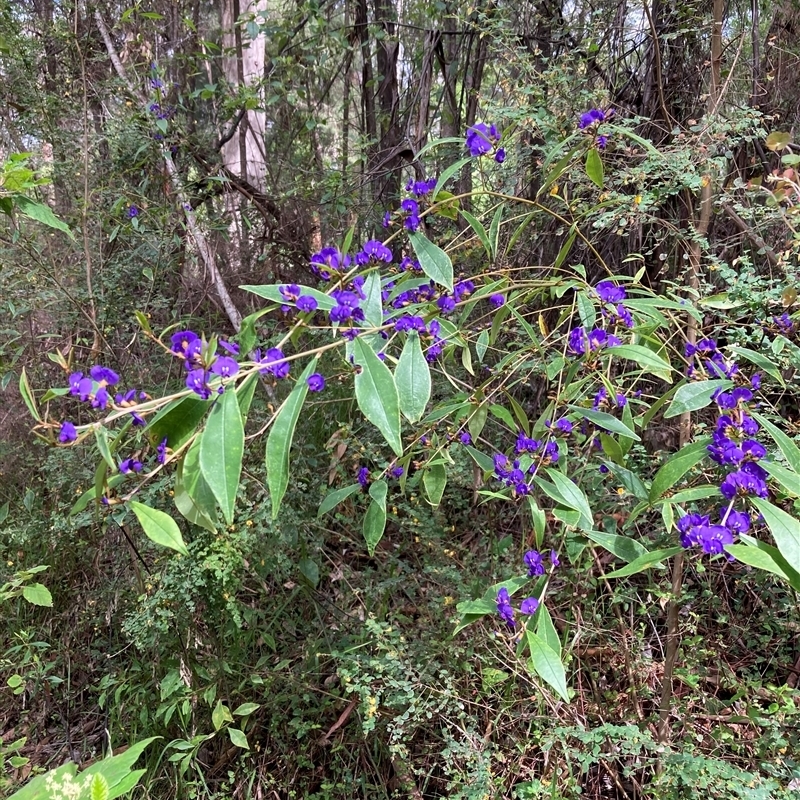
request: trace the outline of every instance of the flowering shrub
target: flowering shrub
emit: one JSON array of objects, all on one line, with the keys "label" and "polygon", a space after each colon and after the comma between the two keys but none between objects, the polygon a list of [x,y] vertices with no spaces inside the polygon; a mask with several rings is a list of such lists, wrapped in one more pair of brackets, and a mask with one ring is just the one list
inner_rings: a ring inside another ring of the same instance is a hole
[{"label": "flowering shrub", "polygon": [[[501,166],[507,158],[497,126],[478,123],[465,132],[468,156],[436,179],[409,182],[398,209],[385,212],[386,240],[370,239],[355,249],[351,232],[340,245],[326,246],[310,258],[308,284],[248,285],[241,288],[267,301],[264,308],[245,320],[235,342],[187,329],[156,336],[142,314],[138,321],[164,358],[181,361],[184,377],[173,393],[157,398],[128,384],[105,364],[77,370],[56,354],[68,385],[49,390],[43,399],[65,398],[85,405],[94,421],[77,424],[74,413],[61,420],[42,413],[24,374],[20,387],[42,438],[59,447],[94,441],[101,459],[96,485],[77,502],[81,508],[92,502],[131,510],[151,540],[188,556],[182,530],[172,516],[135,500],[140,487],[164,470],[175,468],[175,507],[188,522],[211,530],[233,521],[245,447],[244,420],[259,383],[281,398],[268,425],[265,466],[273,519],[278,516],[289,483],[292,445],[300,416],[313,412],[313,398],[327,391],[321,356],[338,359],[337,377],[352,383],[358,408],[386,446],[378,463],[360,465],[350,484],[336,488],[321,501],[320,516],[352,497],[364,499],[363,536],[371,557],[383,535],[392,495],[404,492],[410,476],[420,472],[425,499],[434,508],[442,502],[455,449],[473,461],[480,478],[474,489],[481,501],[515,505],[524,521],[525,554],[519,560],[520,574],[489,587],[481,598],[460,602],[458,631],[484,617],[529,653],[532,670],[566,702],[570,700],[560,635],[547,610],[547,592],[562,555],[575,560],[588,545],[600,545],[624,563],[605,577],[624,578],[659,564],[684,549],[699,557],[734,559],[776,573],[800,591],[800,523],[780,506],[800,487],[800,449],[755,407],[765,401],[763,382],[782,379],[767,357],[740,348],[735,352],[707,336],[675,346],[687,315],[701,326],[704,317],[686,297],[653,294],[635,277],[620,277],[597,256],[604,278],[589,280],[583,265],[566,266],[569,246],[550,273],[496,270],[504,236],[509,250],[526,225],[507,211],[518,205],[527,213],[559,215],[545,204],[494,193],[489,173],[471,199],[497,205],[489,229],[443,188],[458,171],[489,155]],[[601,151],[611,136],[629,135],[607,112],[594,109],[579,117],[578,130],[591,134],[556,171],[556,178],[582,159],[586,191],[604,184]],[[631,454],[657,413],[670,418],[699,412],[695,441],[664,459],[655,471]],[[454,265],[450,251],[433,241],[428,221],[460,219],[486,254],[481,269]],[[280,338],[260,342],[255,322],[267,312],[282,316],[292,328]],[[598,518],[611,509],[625,507],[625,522],[614,533],[598,530]],[[765,325],[765,333],[794,336],[795,321],[785,314]],[[536,406],[524,389],[534,380],[546,388],[544,404]],[[645,516],[652,536],[633,537],[634,523]],[[711,419],[707,408],[717,406],[711,436],[704,431]],[[751,375],[742,360],[760,369]]]}]

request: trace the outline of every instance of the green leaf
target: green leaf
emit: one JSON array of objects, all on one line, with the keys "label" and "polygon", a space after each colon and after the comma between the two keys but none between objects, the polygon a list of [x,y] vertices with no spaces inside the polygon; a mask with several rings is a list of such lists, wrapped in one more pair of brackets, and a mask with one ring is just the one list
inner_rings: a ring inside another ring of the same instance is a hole
[{"label": "green leaf", "polygon": [[320,577],[319,567],[316,562],[311,559],[306,557],[299,560],[298,565],[300,572],[312,587],[316,589],[319,583]]},{"label": "green leaf", "polygon": [[494,463],[492,458],[469,445],[464,445],[465,448],[478,467],[485,472],[492,472],[494,469]]},{"label": "green leaf", "polygon": [[362,488],[361,484],[356,483],[345,487],[341,488],[330,493],[324,498],[318,509],[317,518],[321,517],[333,509],[347,498],[352,495],[360,491]]},{"label": "green leaf", "polygon": [[213,521],[216,516],[216,500],[213,493],[203,477],[200,467],[199,460],[201,441],[201,437],[197,437],[189,447],[178,467],[178,471],[181,484],[199,511]]},{"label": "green leaf", "polygon": [[607,348],[606,352],[634,362],[640,366],[644,371],[652,373],[667,383],[672,383],[672,366],[650,349],[641,345],[623,344]]},{"label": "green leaf", "polygon": [[693,467],[704,459],[708,455],[707,447],[710,441],[709,436],[704,438],[688,446],[684,447],[672,455],[659,469],[653,479],[648,498],[651,504],[675,486],[682,477]]},{"label": "green leaf", "polygon": [[381,280],[379,270],[371,270],[366,276],[362,291],[366,298],[361,304],[367,325],[374,328],[380,328],[383,324],[383,311],[381,291]]},{"label": "green leaf", "polygon": [[266,463],[267,479],[272,507],[272,520],[277,518],[282,500],[288,487],[289,477],[290,452],[296,427],[308,390],[307,378],[312,374],[316,366],[317,358],[312,358],[290,393],[277,413],[268,437],[266,447]]},{"label": "green leaf", "polygon": [[780,553],[794,570],[800,571],[800,522],[789,514],[773,505],[764,499],[753,497],[751,501],[761,513],[772,534],[778,549]]},{"label": "green leaf", "polygon": [[561,655],[561,643],[559,635],[554,625],[550,614],[545,604],[540,604],[538,608],[538,619],[536,633],[556,654],[560,659]]},{"label": "green leaf", "polygon": [[648,489],[636,473],[615,462],[604,460],[605,464],[608,468],[620,481],[626,490],[635,496],[638,500],[647,500],[648,496]]},{"label": "green leaf", "polygon": [[244,449],[244,427],[236,393],[230,386],[215,403],[209,415],[205,429],[201,435],[199,462],[202,475],[215,497],[221,509],[228,525],[232,524],[237,491],[241,472]]},{"label": "green leaf", "polygon": [[167,437],[168,446],[173,450],[180,448],[194,433],[211,405],[210,401],[200,399],[195,395],[189,395],[171,402],[155,415],[145,430],[148,435],[153,446],[158,444]]},{"label": "green leaf", "polygon": [[216,732],[226,723],[234,720],[228,708],[224,705],[222,701],[218,700],[212,713],[212,724]]},{"label": "green leaf", "polygon": [[556,487],[564,505],[571,509],[578,511],[581,516],[580,527],[585,530],[593,530],[593,515],[587,498],[583,491],[571,480],[554,468],[547,468],[546,473]]},{"label": "green leaf", "polygon": [[740,346],[733,346],[731,349],[735,355],[740,356],[761,369],[772,377],[782,386],[786,385],[782,375],[780,371],[774,363],[760,353]]},{"label": "green leaf", "polygon": [[378,428],[393,451],[398,455],[402,454],[402,442],[400,432],[400,417],[398,393],[394,378],[390,370],[377,356],[370,346],[359,337],[353,341],[353,351],[354,363],[360,369],[355,378],[355,389],[357,402],[366,419]]},{"label": "green leaf", "polygon": [[498,252],[499,233],[504,209],[504,207],[501,203],[496,210],[490,225],[489,233],[490,251],[490,260],[494,261]]},{"label": "green leaf", "polygon": [[463,167],[473,159],[470,157],[463,157],[446,168],[441,174],[438,179],[431,198],[431,202],[435,202],[438,194],[452,176],[459,172]]},{"label": "green leaf", "polygon": [[[719,485],[713,485],[707,484],[700,486],[694,487],[680,491],[669,497],[668,501],[674,504],[688,503],[714,496],[719,496]],[[664,502],[664,498],[656,502]]]},{"label": "green leaf", "polygon": [[100,425],[93,428],[99,453],[112,472],[119,471],[112,455],[108,438],[108,433],[105,427]]},{"label": "green leaf", "polygon": [[476,354],[479,362],[483,363],[484,358],[490,342],[490,338],[488,330],[483,330],[478,337],[475,346]]},{"label": "green leaf", "polygon": [[423,476],[423,483],[425,490],[427,500],[434,508],[440,504],[447,481],[447,473],[444,464],[433,464],[425,469]]},{"label": "green leaf", "polygon": [[587,297],[586,293],[581,291],[576,294],[576,300],[578,312],[582,325],[588,330],[593,329],[596,318],[596,310],[594,304],[589,297]]},{"label": "green leaf", "polygon": [[604,182],[604,173],[602,160],[597,148],[592,147],[587,154],[585,164],[585,169],[587,176],[598,188],[602,189]]},{"label": "green leaf", "polygon": [[362,532],[366,543],[369,555],[373,556],[376,548],[384,532],[386,520],[386,499],[388,491],[388,487],[385,481],[381,480],[370,484],[369,493],[371,500],[363,522]]},{"label": "green leaf", "polygon": [[567,688],[565,671],[558,653],[544,640],[530,630],[526,632],[531,658],[531,670],[536,674],[556,692],[565,702],[569,702],[569,696]]},{"label": "green leaf", "polygon": [[41,421],[41,417],[37,408],[35,398],[30,386],[25,368],[23,365],[19,380],[19,391],[31,415],[36,421]]},{"label": "green leaf", "polygon": [[[286,284],[279,285],[241,285],[239,288],[271,301],[275,302],[281,305],[286,305],[286,300],[280,292],[280,287]],[[301,294],[305,296],[311,295],[317,301],[319,310],[324,311],[329,311],[335,307],[336,303],[330,296],[316,289],[302,285],[300,285]]]},{"label": "green leaf", "polygon": [[[753,567],[776,575],[791,585],[796,591],[800,591],[800,574],[790,568],[788,572],[773,555],[764,549],[744,544],[731,544],[725,546],[725,551],[732,555],[736,560]],[[778,555],[777,549],[771,547]]]},{"label": "green leaf", "polygon": [[109,800],[109,788],[107,780],[102,773],[97,773],[92,776],[90,787],[90,794],[91,800]]},{"label": "green leaf", "polygon": [[159,510],[151,508],[139,502],[130,501],[129,506],[134,512],[146,536],[155,543],[174,550],[185,556],[189,555],[180,531],[174,520],[167,514]]},{"label": "green leaf", "polygon": [[760,461],[758,465],[765,469],[770,476],[779,483],[782,488],[788,493],[796,497],[800,497],[800,475],[777,462],[764,461]]},{"label": "green leaf", "polygon": [[650,552],[638,557],[624,567],[607,574],[605,578],[621,578],[636,574],[655,566],[660,565],[662,561],[684,550],[681,546],[676,546],[669,548]]},{"label": "green leaf", "polygon": [[248,716],[261,707],[260,704],[249,702],[240,705],[232,712],[234,716]]},{"label": "green leaf", "polygon": [[18,209],[22,214],[47,226],[61,231],[65,233],[74,241],[75,237],[69,227],[53,213],[49,206],[34,201],[22,195],[16,195],[15,200]]},{"label": "green leaf", "polygon": [[604,429],[636,441],[640,441],[640,437],[630,428],[610,414],[603,412],[574,405],[569,405],[568,407],[586,419]]},{"label": "green leaf", "polygon": [[0,507],[0,524],[4,523],[8,516],[9,510],[10,505],[8,500]]},{"label": "green leaf", "polygon": [[228,727],[228,734],[233,745],[239,748],[249,750],[249,743],[244,733],[239,729],[232,727]]},{"label": "green leaf", "polygon": [[491,260],[492,256],[491,248],[487,232],[481,221],[469,212],[462,209],[460,213],[468,223],[480,240],[486,252],[488,258]]},{"label": "green leaf", "polygon": [[43,584],[37,583],[23,585],[22,591],[22,595],[26,601],[34,605],[46,607],[52,607],[53,601],[50,591]]},{"label": "green leaf", "polygon": [[752,415],[770,435],[777,445],[791,467],[796,473],[800,474],[800,449],[794,441],[784,432],[761,414],[751,412]]},{"label": "green leaf", "polygon": [[641,557],[646,555],[649,551],[635,539],[625,536],[593,530],[584,533],[591,540],[610,552],[614,555],[627,563],[630,563]]},{"label": "green leaf", "polygon": [[395,370],[395,381],[397,389],[400,409],[403,414],[410,422],[414,423],[422,417],[431,395],[431,379],[429,365],[423,353],[418,333],[414,331],[409,331]]},{"label": "green leaf", "polygon": [[242,382],[236,386],[237,397],[241,415],[242,415],[243,424],[246,424],[249,411],[258,381],[259,375],[256,373],[252,373]]},{"label": "green leaf", "polygon": [[422,233],[414,232],[408,234],[419,263],[426,275],[437,283],[445,287],[451,292],[453,291],[453,268],[451,260],[447,253],[429,240]]},{"label": "green leaf", "polygon": [[731,380],[726,379],[710,380],[686,383],[678,387],[671,404],[664,415],[665,419],[678,416],[684,413],[701,409],[707,406],[712,402],[711,397],[716,390],[721,388],[727,390],[733,385]]},{"label": "green leaf", "polygon": [[[185,483],[184,476],[185,468],[188,458],[186,456],[178,462],[173,499],[176,507],[181,515],[190,522],[212,532],[216,532],[216,526],[210,514],[205,510],[194,500]],[[212,495],[199,470],[197,465],[196,472],[198,483],[202,481],[202,488],[210,497],[212,508],[214,500]],[[208,501],[206,501],[206,508],[208,508]]]}]

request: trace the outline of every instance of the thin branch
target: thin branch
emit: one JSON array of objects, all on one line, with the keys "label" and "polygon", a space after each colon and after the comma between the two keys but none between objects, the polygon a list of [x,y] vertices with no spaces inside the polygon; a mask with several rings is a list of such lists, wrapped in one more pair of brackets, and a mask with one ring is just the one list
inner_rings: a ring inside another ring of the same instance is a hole
[{"label": "thin branch", "polygon": [[[168,148],[162,144],[162,153],[167,174],[176,197],[184,213],[187,229],[207,270],[224,310],[236,333],[240,330],[242,317],[228,290],[223,277],[217,267],[215,259],[208,241],[198,223],[194,210],[189,202],[183,183]],[[138,99],[143,106],[147,106],[147,97],[142,93],[137,91],[128,77],[111,38],[109,31],[99,11],[95,10],[94,17],[111,61],[130,94]]]}]

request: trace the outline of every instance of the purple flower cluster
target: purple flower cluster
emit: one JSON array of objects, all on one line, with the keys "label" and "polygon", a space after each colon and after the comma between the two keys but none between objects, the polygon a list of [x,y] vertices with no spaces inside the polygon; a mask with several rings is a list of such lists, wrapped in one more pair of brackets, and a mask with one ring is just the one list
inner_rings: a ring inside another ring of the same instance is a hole
[{"label": "purple flower cluster", "polygon": [[310,259],[312,271],[323,281],[327,281],[331,280],[333,276],[344,272],[350,265],[350,257],[343,255],[336,247],[325,247],[317,253],[313,254]]},{"label": "purple flower cluster", "polygon": [[[214,354],[209,351],[208,343],[191,330],[181,330],[171,336],[171,352],[183,360],[187,371],[185,385],[203,399],[207,399],[213,394],[209,384],[214,376],[226,379],[238,374],[240,364],[231,356],[238,355],[239,349],[237,344],[219,340],[219,347]],[[222,392],[224,388],[220,387],[218,391]]]},{"label": "purple flower cluster", "polygon": [[613,334],[609,334],[603,328],[596,328],[588,333],[582,325],[570,331],[568,342],[568,348],[571,353],[580,356],[591,351],[596,351],[608,347],[616,346],[621,344],[620,339]]},{"label": "purple flower cluster", "polygon": [[404,217],[404,227],[411,232],[415,232],[419,228],[421,220],[419,214],[420,213],[419,204],[415,199],[407,198],[402,201],[400,207]]},{"label": "purple flower cluster", "polygon": [[107,387],[116,385],[119,381],[119,375],[109,368],[98,365],[94,365],[87,377],[81,372],[72,373],[69,377],[69,393],[74,396],[78,396],[81,402],[90,402],[91,407],[106,410],[110,399]]},{"label": "purple flower cluster", "polygon": [[624,286],[619,286],[610,281],[606,280],[600,282],[594,287],[597,294],[602,303],[614,306],[612,310],[603,307],[603,316],[610,319],[611,322],[615,324],[618,322],[628,328],[633,328],[634,324],[633,318],[629,310],[625,306],[623,302],[626,298],[626,291]]},{"label": "purple flower cluster", "polygon": [[[605,111],[597,108],[593,108],[581,114],[579,118],[578,129],[585,130],[589,129],[596,130],[596,126],[603,122],[608,121],[613,115],[613,110],[610,109]],[[596,136],[596,144],[598,148],[603,149],[607,146],[608,140],[608,136],[604,134]]]},{"label": "purple flower cluster", "polygon": [[380,262],[392,263],[393,255],[390,249],[384,243],[377,240],[370,240],[365,243],[361,251],[355,257],[356,263],[360,266],[365,266],[371,263]]},{"label": "purple flower cluster", "polygon": [[419,199],[429,194],[435,189],[437,182],[437,178],[432,178],[427,181],[417,181],[409,180],[405,187],[405,191],[410,193]]},{"label": "purple flower cluster", "polygon": [[[710,459],[723,468],[731,468],[720,482],[720,493],[729,503],[719,511],[719,522],[712,524],[708,515],[688,513],[677,522],[681,545],[686,548],[699,547],[707,554],[716,555],[723,553],[725,545],[733,543],[735,535],[748,532],[752,521],[747,513],[734,510],[736,498],[754,496],[768,498],[767,473],[758,462],[766,456],[766,448],[753,438],[758,432],[759,426],[748,413],[748,404],[753,398],[752,390],[741,385],[729,392],[718,390],[713,397],[720,411],[712,437],[712,441],[707,448]],[[687,346],[689,356],[717,354],[716,344],[709,340],[704,340],[692,347]]]},{"label": "purple flower cluster", "polygon": [[318,308],[318,302],[312,295],[302,295],[300,287],[295,284],[289,284],[279,287],[279,291],[286,304],[281,307],[283,312],[287,313],[291,311],[291,306],[287,304],[292,304],[300,311],[306,313],[312,313]]},{"label": "purple flower cluster", "polygon": [[704,379],[708,377],[715,378],[732,378],[738,371],[738,366],[734,363],[727,362],[723,354],[718,350],[716,341],[712,339],[704,339],[695,344],[687,343],[685,347],[685,355],[688,360],[687,377],[692,378]]},{"label": "purple flower cluster", "polygon": [[[497,591],[496,604],[498,614],[510,629],[514,629],[516,624],[514,607],[512,607],[509,592],[504,586]],[[546,571],[543,557],[539,552],[531,550],[525,553],[524,560],[525,565],[528,569],[528,577],[543,576]],[[526,597],[521,603],[519,611],[522,615],[529,616],[535,614],[540,605],[540,599],[534,596]],[[553,570],[561,564],[556,552],[551,550],[550,555],[551,566]]]},{"label": "purple flower cluster", "polygon": [[[529,494],[531,490],[528,476],[536,474],[539,467],[557,463],[560,457],[559,447],[555,440],[551,440],[542,445],[542,441],[528,437],[524,432],[519,432],[515,445],[515,453],[517,457],[512,460],[503,453],[496,453],[493,458],[495,478],[508,488],[512,488],[519,497]],[[535,455],[535,459],[530,458]]]},{"label": "purple flower cluster", "polygon": [[472,157],[481,157],[488,154],[494,153],[494,160],[498,163],[503,163],[506,155],[504,148],[498,147],[500,140],[500,136],[498,132],[497,127],[493,124],[489,126],[483,123],[478,123],[467,129],[465,145]]}]

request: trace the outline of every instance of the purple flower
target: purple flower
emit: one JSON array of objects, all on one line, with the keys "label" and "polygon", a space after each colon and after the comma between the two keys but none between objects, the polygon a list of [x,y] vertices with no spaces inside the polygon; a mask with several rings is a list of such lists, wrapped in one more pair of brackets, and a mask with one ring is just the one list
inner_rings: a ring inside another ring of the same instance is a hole
[{"label": "purple flower", "polygon": [[535,439],[526,436],[524,432],[520,432],[519,431],[515,447],[516,454],[521,454],[525,452],[532,453],[539,449],[541,442]]},{"label": "purple flower", "polygon": [[171,351],[178,355],[185,355],[190,345],[194,342],[199,340],[198,334],[190,330],[185,330],[183,331],[178,331],[171,336]]},{"label": "purple flower", "polygon": [[495,154],[494,159],[497,163],[501,164],[504,163],[506,156],[506,152],[504,148],[498,148]]},{"label": "purple flower", "polygon": [[606,303],[615,304],[620,303],[626,299],[626,291],[624,286],[618,286],[609,280],[600,281],[594,288],[601,301]]},{"label": "purple flower", "polygon": [[109,401],[109,395],[107,391],[104,387],[100,387],[91,400],[91,406],[102,410],[106,409]]},{"label": "purple flower", "polygon": [[520,613],[527,615],[533,615],[538,609],[540,602],[538,598],[532,596],[522,601],[520,608]]},{"label": "purple flower", "polygon": [[426,326],[423,318],[419,316],[403,315],[396,320],[394,324],[395,330],[398,332],[405,332],[413,330],[422,333],[426,333]]},{"label": "purple flower", "polygon": [[391,213],[390,211],[386,211],[383,218],[382,225],[384,228],[388,228],[390,226],[391,222]]},{"label": "purple flower", "polygon": [[157,452],[157,458],[158,462],[162,464],[166,463],[167,455],[167,437],[164,437],[156,448]]},{"label": "purple flower", "polygon": [[301,291],[299,285],[293,284],[282,286],[279,287],[279,291],[286,303],[294,303],[300,295]]},{"label": "purple flower", "polygon": [[238,343],[225,341],[226,340],[219,340],[218,344],[223,350],[232,355],[238,355],[240,351],[240,347]]},{"label": "purple flower", "polygon": [[61,443],[66,443],[74,441],[77,439],[77,433],[75,425],[72,422],[66,421],[61,424],[58,439]]},{"label": "purple flower", "polygon": [[554,427],[558,431],[568,435],[573,431],[574,425],[567,418],[562,418],[557,420]]},{"label": "purple flower", "polygon": [[465,145],[472,157],[479,157],[487,154],[491,152],[500,139],[495,125],[488,126],[483,123],[478,123],[467,130]]},{"label": "purple flower", "polygon": [[307,383],[309,391],[314,392],[320,392],[324,390],[325,386],[325,377],[319,373],[314,373],[307,378]]},{"label": "purple flower", "polygon": [[132,219],[138,216],[140,212],[137,206],[132,204],[128,207],[127,214],[128,218]]},{"label": "purple flower", "polygon": [[452,297],[448,296],[441,296],[437,301],[437,305],[441,312],[446,315],[450,313],[454,310],[456,305],[455,301]]},{"label": "purple flower", "polygon": [[505,304],[505,295],[498,293],[489,296],[489,301],[493,308],[498,308]]},{"label": "purple flower", "polygon": [[497,594],[496,604],[498,613],[503,620],[507,623],[508,627],[513,629],[515,627],[514,612],[510,604],[510,599],[508,591],[505,587],[502,587]]},{"label": "purple flower", "polygon": [[608,141],[608,135],[602,134],[597,136],[596,140],[596,144],[598,148],[602,150],[606,148]]},{"label": "purple flower", "polygon": [[550,559],[552,567],[555,568],[559,567],[561,562],[556,551],[551,549],[550,555]]},{"label": "purple flower", "polygon": [[605,387],[601,387],[595,395],[593,402],[593,409],[597,410],[603,405],[604,405],[608,397],[608,392]]},{"label": "purple flower", "polygon": [[600,109],[594,108],[581,114],[579,120],[578,126],[581,131],[597,123],[604,122],[611,113],[612,112],[606,112]]},{"label": "purple flower", "polygon": [[330,280],[333,275],[338,273],[349,267],[350,261],[349,256],[344,256],[339,250],[334,247],[326,247],[311,256],[311,267],[313,272],[321,279],[326,281]]},{"label": "purple flower", "polygon": [[570,332],[568,340],[568,349],[573,353],[577,355],[583,355],[586,351],[586,333],[584,327],[580,326]]},{"label": "purple flower", "polygon": [[309,295],[297,297],[296,306],[301,312],[310,313],[316,310],[318,306],[317,300],[313,297]]},{"label": "purple flower", "polygon": [[395,466],[390,469],[389,472],[390,477],[397,479],[401,477],[404,473],[404,468],[399,466]]},{"label": "purple flower", "polygon": [[100,384],[112,386],[119,382],[119,375],[109,368],[98,365],[91,367],[90,374],[93,380]]},{"label": "purple flower", "polygon": [[419,198],[428,194],[435,189],[437,182],[437,178],[433,178],[427,181],[417,181],[409,180],[404,189]]},{"label": "purple flower", "polygon": [[210,373],[201,368],[189,371],[185,383],[185,385],[203,399],[208,399],[211,394],[211,390],[208,384],[210,377]]},{"label": "purple flower", "polygon": [[136,473],[140,472],[143,466],[141,462],[133,458],[129,458],[122,461],[119,466],[120,473],[125,474]]},{"label": "purple flower", "polygon": [[364,244],[361,252],[357,254],[355,258],[357,263],[362,266],[367,264],[371,261],[381,261],[389,263],[393,260],[393,255],[390,249],[384,243],[377,240],[370,240]]},{"label": "purple flower", "polygon": [[753,390],[758,391],[761,387],[762,378],[760,374],[755,374],[750,378],[750,383]]},{"label": "purple flower", "polygon": [[[764,479],[754,474],[750,471],[743,468],[735,472],[730,473],[723,481],[720,486],[720,490],[723,496],[730,500],[737,496],[748,496],[752,495],[764,498],[768,497],[768,490]],[[747,466],[757,466],[748,464]]]},{"label": "purple flower", "polygon": [[618,304],[616,307],[616,315],[625,327],[629,328],[629,329],[634,327],[634,321],[632,316],[628,309],[623,304]]},{"label": "purple flower", "polygon": [[288,376],[290,369],[290,364],[285,359],[283,352],[278,348],[271,348],[266,351],[262,358],[260,351],[256,351],[253,359],[264,366],[258,371],[263,375],[271,374],[279,380]]},{"label": "purple flower", "polygon": [[368,487],[369,481],[369,469],[366,467],[361,467],[358,471],[357,476],[357,480],[360,485],[364,488]]},{"label": "purple flower", "polygon": [[211,372],[224,378],[230,377],[238,373],[239,369],[238,363],[232,358],[228,356],[221,356],[216,359],[211,367]]},{"label": "purple flower", "polygon": [[550,440],[552,441],[547,442],[544,448],[543,455],[543,461],[547,463],[553,464],[558,462],[560,455],[558,445],[556,441]]},{"label": "purple flower", "polygon": [[721,509],[720,514],[721,524],[726,526],[732,533],[746,533],[750,530],[751,524],[749,514],[731,509],[732,510]]},{"label": "purple flower", "polygon": [[467,445],[471,444],[471,436],[469,432],[464,432],[460,434],[459,439],[462,444]]},{"label": "purple flower", "polygon": [[523,560],[528,569],[528,576],[532,577],[546,574],[542,555],[537,551],[531,550],[525,553]]}]

